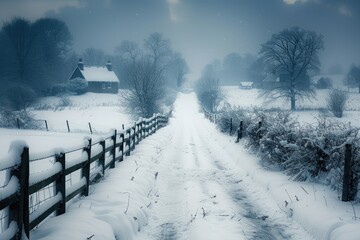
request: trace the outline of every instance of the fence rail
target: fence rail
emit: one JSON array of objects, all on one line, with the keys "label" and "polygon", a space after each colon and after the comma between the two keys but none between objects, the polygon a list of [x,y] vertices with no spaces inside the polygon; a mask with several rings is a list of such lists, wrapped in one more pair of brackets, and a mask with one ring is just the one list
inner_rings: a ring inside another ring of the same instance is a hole
[{"label": "fence rail", "polygon": [[[32,161],[29,157],[29,148],[24,146],[21,156],[21,161],[16,165],[4,169],[0,169],[0,173],[3,171],[10,171],[10,178],[6,186],[0,189],[0,213],[7,210],[8,214],[1,219],[6,226],[4,231],[0,232],[0,239],[21,239],[22,231],[29,239],[29,232],[52,214],[60,215],[66,212],[66,204],[78,195],[84,196],[88,196],[89,192],[89,185],[97,180],[104,175],[106,170],[115,167],[116,162],[122,162],[125,156],[129,156],[139,142],[148,136],[156,132],[156,130],[166,125],[168,121],[168,116],[158,114],[149,119],[142,119],[136,122],[133,127],[120,131],[115,130],[114,134],[105,139],[95,143],[89,138],[87,144],[81,149],[77,151],[78,156],[75,160],[69,161],[73,157],[66,158],[76,151],[61,152],[46,158],[52,158],[55,160],[51,167],[45,171],[30,174],[30,170]],[[77,171],[79,176],[77,182],[73,183],[72,175],[76,175]]]}]

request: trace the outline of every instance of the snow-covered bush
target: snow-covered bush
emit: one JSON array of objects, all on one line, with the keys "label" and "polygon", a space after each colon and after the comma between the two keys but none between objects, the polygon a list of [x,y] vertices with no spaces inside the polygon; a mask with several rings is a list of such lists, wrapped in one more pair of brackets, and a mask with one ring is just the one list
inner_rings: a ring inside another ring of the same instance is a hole
[{"label": "snow-covered bush", "polygon": [[260,146],[262,155],[262,159],[268,161],[272,163],[279,164],[284,170],[287,165],[283,165],[294,152],[298,151],[298,146],[296,145],[297,137],[297,133],[299,130],[299,124],[297,120],[292,117],[290,112],[286,111],[277,111],[275,112],[263,113],[262,120],[261,131]]},{"label": "snow-covered bush", "polygon": [[249,124],[249,117],[244,109],[237,107],[231,106],[230,104],[226,103],[225,103],[223,107],[220,111],[222,112],[221,114],[217,115],[217,119],[216,121],[219,128],[221,132],[230,132],[230,123],[231,121],[233,125],[231,134],[234,134],[239,127],[240,121],[243,121],[244,126]]},{"label": "snow-covered bush", "polygon": [[88,85],[88,82],[85,80],[80,78],[76,78],[68,81],[66,85],[67,87],[68,92],[73,93],[79,95],[86,93]]},{"label": "snow-covered bush", "polygon": [[17,86],[10,87],[7,91],[6,96],[11,106],[14,110],[26,110],[26,109],[29,105],[30,104],[36,100],[36,94],[34,90],[31,87],[27,86],[19,85],[15,85]]},{"label": "snow-covered bush", "polygon": [[18,122],[16,121],[19,121],[20,128],[25,129],[38,129],[39,127],[39,122],[35,121],[29,111],[23,111],[25,110],[19,111],[11,111],[5,108],[0,107],[0,127],[7,128],[17,128],[18,126]]},{"label": "snow-covered bush", "polygon": [[57,96],[62,95],[67,93],[67,85],[63,83],[59,83],[61,84],[56,84],[52,86],[50,91],[52,96]]},{"label": "snow-covered bush", "polygon": [[333,113],[335,117],[341,118],[343,115],[343,113],[348,96],[346,92],[336,89],[332,90],[331,90],[328,97],[328,104],[329,110]]},{"label": "snow-covered bush", "polygon": [[345,152],[345,144],[351,140],[353,147],[352,172],[351,181],[351,192],[352,198],[355,198],[359,187],[360,171],[360,146],[359,129],[337,121],[332,121],[325,117],[319,117],[317,124],[300,125],[297,119],[293,118],[291,112],[285,111],[265,111],[257,109],[245,113],[243,110],[229,107],[225,107],[220,119],[217,123],[221,131],[228,131],[225,119],[232,118],[239,122],[241,119],[244,123],[244,131],[243,136],[247,137],[243,143],[250,149],[258,154],[261,158],[263,163],[267,165],[271,164],[282,170],[296,181],[304,181],[310,179],[316,180],[328,185],[340,192],[342,191],[342,182]]},{"label": "snow-covered bush", "polygon": [[88,83],[86,80],[79,78],[74,78],[76,79],[72,79],[65,83],[56,84],[51,87],[51,95],[54,96],[61,96],[65,94],[70,94],[68,93],[79,95],[86,93],[88,85]]},{"label": "snow-covered bush", "polygon": [[321,89],[328,89],[332,88],[332,82],[331,78],[327,77],[321,77],[316,83],[316,88]]}]

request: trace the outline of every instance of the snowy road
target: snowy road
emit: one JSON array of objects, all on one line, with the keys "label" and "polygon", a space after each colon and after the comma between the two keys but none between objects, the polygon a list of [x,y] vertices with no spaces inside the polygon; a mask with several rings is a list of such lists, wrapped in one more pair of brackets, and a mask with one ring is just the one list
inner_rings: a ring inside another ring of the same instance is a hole
[{"label": "snowy road", "polygon": [[166,147],[161,149],[154,170],[159,172],[152,204],[150,211],[148,224],[141,232],[136,235],[136,239],[238,239],[312,239],[309,235],[268,197],[265,189],[259,189],[251,180],[251,173],[241,170],[241,154],[237,155],[229,148],[234,148],[232,140],[227,136],[221,136],[212,124],[204,118],[201,112],[194,93],[179,93],[174,107],[173,116],[166,130],[169,140]]}]

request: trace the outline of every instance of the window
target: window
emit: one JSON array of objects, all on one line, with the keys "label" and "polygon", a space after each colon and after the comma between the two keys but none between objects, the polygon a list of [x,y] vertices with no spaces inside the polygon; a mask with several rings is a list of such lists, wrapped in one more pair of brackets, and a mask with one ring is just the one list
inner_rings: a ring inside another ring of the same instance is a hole
[{"label": "window", "polygon": [[106,83],[102,83],[102,89],[106,89]]},{"label": "window", "polygon": [[107,88],[111,89],[112,87],[112,86],[111,82],[108,82],[107,84]]}]

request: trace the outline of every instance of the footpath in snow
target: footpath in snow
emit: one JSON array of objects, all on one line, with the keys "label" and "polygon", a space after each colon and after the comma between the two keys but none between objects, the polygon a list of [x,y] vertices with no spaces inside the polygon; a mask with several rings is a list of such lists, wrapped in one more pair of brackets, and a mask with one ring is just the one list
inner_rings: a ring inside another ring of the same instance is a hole
[{"label": "footpath in snow", "polygon": [[[169,125],[141,142],[132,154],[115,168],[110,170],[102,181],[92,186],[90,196],[74,201],[64,215],[47,220],[31,233],[31,239],[136,239],[225,239],[360,239],[360,225],[353,217],[352,204],[339,202],[337,194],[322,186],[309,183],[296,183],[289,181],[282,173],[265,170],[258,164],[258,159],[246,152],[241,145],[234,143],[234,139],[219,132],[214,125],[204,118],[194,93],[179,93],[177,98]],[[360,211],[356,206],[355,211]]]}]

